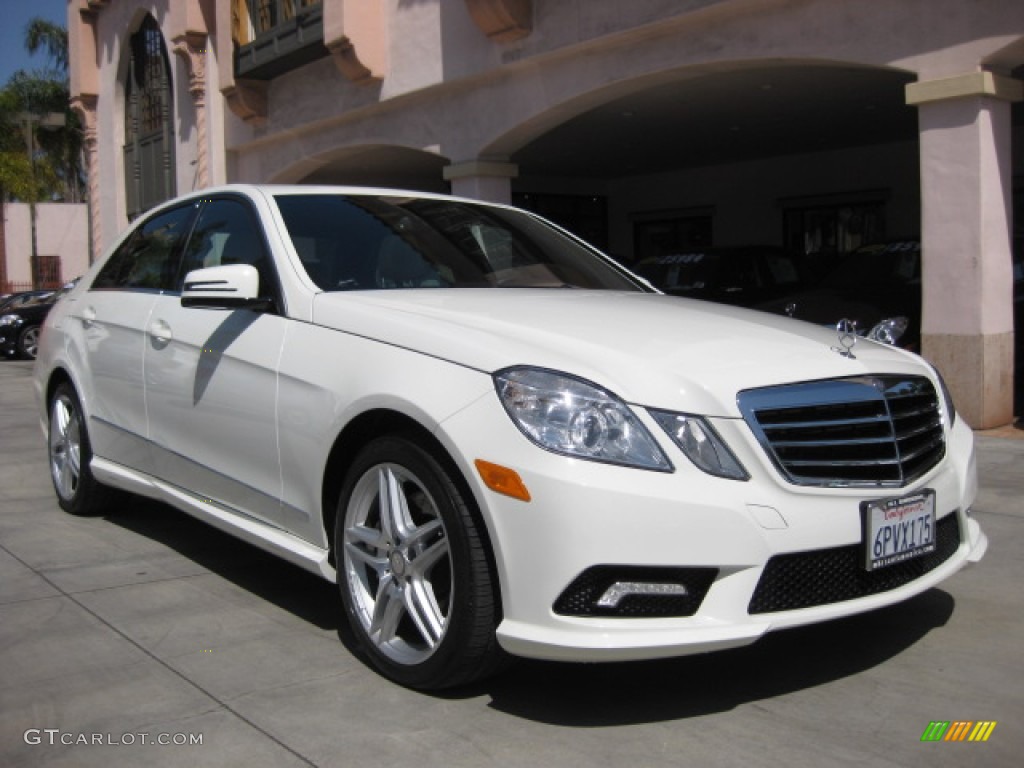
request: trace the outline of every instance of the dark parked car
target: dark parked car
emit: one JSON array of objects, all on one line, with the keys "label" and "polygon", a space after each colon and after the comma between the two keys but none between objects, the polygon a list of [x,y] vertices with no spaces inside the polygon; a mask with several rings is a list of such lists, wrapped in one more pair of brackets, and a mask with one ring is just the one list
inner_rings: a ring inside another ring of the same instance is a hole
[{"label": "dark parked car", "polygon": [[23,305],[37,303],[51,296],[54,292],[51,290],[30,290],[9,294],[0,298],[0,315],[6,314]]},{"label": "dark parked car", "polygon": [[40,329],[51,308],[75,283],[73,281],[57,292],[49,291],[34,291],[16,294],[0,306],[0,354],[7,357],[19,357],[23,359],[35,359]]},{"label": "dark parked car", "polygon": [[647,279],[660,290],[671,295],[682,296],[747,307],[798,291],[808,283],[803,263],[798,257],[781,248],[773,246],[738,246],[709,248],[648,258],[636,263],[634,270]]},{"label": "dark parked car", "polygon": [[921,286],[921,249],[919,241],[910,239],[863,246],[846,255],[816,286],[758,306],[763,310],[825,325],[833,325],[844,318],[854,321],[859,334],[913,350],[919,349],[922,299]]},{"label": "dark parked car", "polygon": [[[860,247],[846,256],[815,287],[759,305],[755,308],[825,325],[834,325],[842,318],[853,320],[859,334],[915,351],[920,348],[922,298],[921,281],[921,247],[919,241],[909,239]],[[1013,268],[1015,340],[1015,414],[1024,413],[1024,242],[1019,239],[1014,243]]]}]

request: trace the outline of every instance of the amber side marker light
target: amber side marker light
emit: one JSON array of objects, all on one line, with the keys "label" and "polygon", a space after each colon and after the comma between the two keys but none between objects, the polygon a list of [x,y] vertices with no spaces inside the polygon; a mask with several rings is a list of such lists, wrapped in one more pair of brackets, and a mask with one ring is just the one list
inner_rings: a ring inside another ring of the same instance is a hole
[{"label": "amber side marker light", "polygon": [[519,474],[512,469],[478,459],[474,463],[485,484],[493,491],[526,502],[531,500],[530,494]]}]

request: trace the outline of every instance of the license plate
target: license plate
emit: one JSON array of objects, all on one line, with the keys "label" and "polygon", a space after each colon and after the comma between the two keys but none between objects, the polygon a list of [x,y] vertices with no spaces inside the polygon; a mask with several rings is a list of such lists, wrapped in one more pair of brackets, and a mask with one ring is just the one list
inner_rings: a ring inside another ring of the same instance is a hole
[{"label": "license plate", "polygon": [[872,571],[933,552],[936,548],[935,492],[929,489],[912,496],[861,503],[864,524],[865,570]]}]

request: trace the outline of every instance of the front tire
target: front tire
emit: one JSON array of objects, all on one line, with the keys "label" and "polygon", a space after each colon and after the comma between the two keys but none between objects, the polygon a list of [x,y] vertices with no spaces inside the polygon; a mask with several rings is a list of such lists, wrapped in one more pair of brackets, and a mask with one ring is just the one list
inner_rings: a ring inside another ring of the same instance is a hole
[{"label": "front tire", "polygon": [[30,360],[35,360],[37,356],[40,331],[39,325],[31,325],[22,330],[17,341],[17,355],[23,359]]},{"label": "front tire", "polygon": [[73,387],[65,381],[57,387],[50,402],[48,443],[50,474],[61,508],[72,514],[81,516],[99,513],[108,505],[112,497],[111,490],[97,481],[91,471],[90,464],[92,457],[91,445],[80,401]]},{"label": "front tire", "polygon": [[426,690],[462,685],[493,673],[505,658],[494,637],[500,611],[493,573],[468,494],[461,491],[455,472],[439,462],[415,441],[402,437],[382,437],[365,446],[351,466],[341,493],[335,529],[335,549],[342,602],[361,649],[380,673],[404,686]]}]

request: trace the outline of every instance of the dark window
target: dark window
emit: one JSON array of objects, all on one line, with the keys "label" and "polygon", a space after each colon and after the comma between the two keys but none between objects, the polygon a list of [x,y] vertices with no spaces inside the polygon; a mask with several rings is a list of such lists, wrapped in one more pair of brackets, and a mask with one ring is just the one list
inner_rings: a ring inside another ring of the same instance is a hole
[{"label": "dark window", "polygon": [[267,80],[328,55],[324,42],[323,3],[319,0],[234,0],[232,4],[232,35],[237,46],[235,50],[235,74],[237,78]]},{"label": "dark window", "polygon": [[177,290],[176,281],[179,247],[195,208],[191,206],[185,206],[157,215],[134,230],[102,268],[92,284],[92,289],[149,290]]},{"label": "dark window", "polygon": [[794,253],[825,256],[849,253],[862,245],[876,242],[884,238],[885,232],[884,203],[880,201],[868,201],[860,203],[833,205],[820,205],[790,208],[785,212],[784,227],[785,244]]},{"label": "dark window", "polygon": [[297,11],[301,11],[316,6],[322,5],[321,0],[247,0],[251,10],[253,26],[256,36],[270,31],[274,28],[294,19]]},{"label": "dark window", "polygon": [[522,212],[441,199],[327,195],[280,195],[275,198],[296,250],[311,279],[323,290],[494,287],[572,287],[634,291],[642,288],[615,265],[541,220]]},{"label": "dark window", "polygon": [[40,288],[49,289],[55,289],[61,287],[62,283],[61,276],[61,268],[60,257],[55,255],[41,255],[36,257],[37,261],[36,268],[36,272]]},{"label": "dark window", "polygon": [[217,199],[204,204],[185,249],[178,289],[187,273],[197,269],[233,264],[247,264],[255,266],[260,276],[260,295],[276,298],[278,294],[274,272],[267,256],[267,251],[257,219],[244,202],[231,199]]},{"label": "dark window", "polygon": [[139,29],[129,40],[130,65],[125,83],[125,142],[124,151],[128,217],[132,219],[157,204],[172,198],[176,193],[173,150],[174,144],[172,95],[170,69],[166,48],[159,26],[151,16],[146,16]]},{"label": "dark window", "polygon": [[634,260],[638,262],[648,259],[689,252],[709,247],[712,243],[712,215],[684,215],[668,218],[649,218],[634,221]]}]

